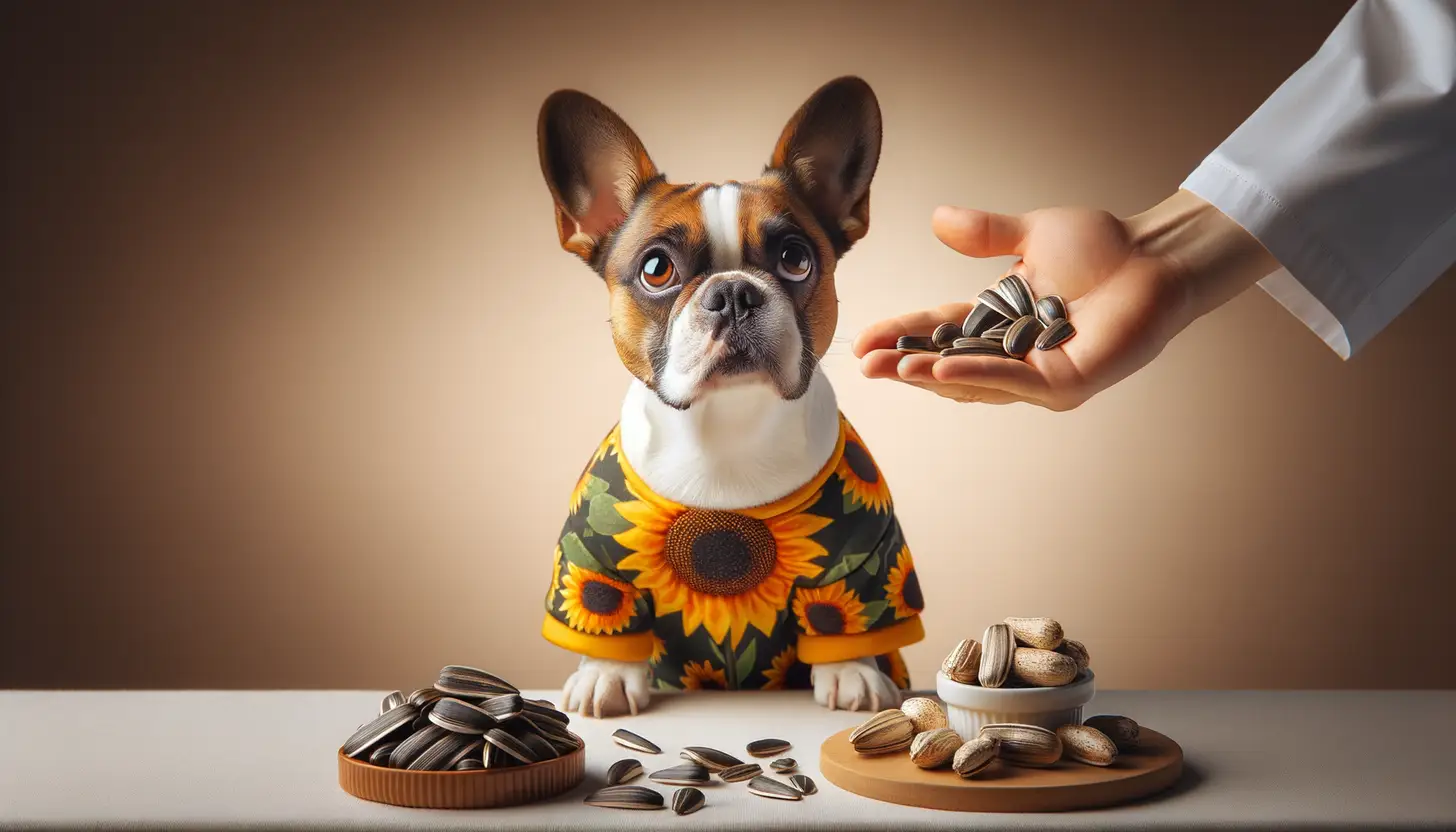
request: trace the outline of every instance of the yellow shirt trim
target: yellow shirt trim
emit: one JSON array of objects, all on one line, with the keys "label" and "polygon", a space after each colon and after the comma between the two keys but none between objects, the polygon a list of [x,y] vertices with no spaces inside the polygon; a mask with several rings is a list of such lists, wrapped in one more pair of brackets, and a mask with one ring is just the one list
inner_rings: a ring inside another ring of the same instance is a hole
[{"label": "yellow shirt trim", "polygon": [[897,649],[924,640],[923,625],[918,615],[898,623],[875,631],[845,635],[827,635],[813,636],[801,633],[796,641],[799,662],[812,665],[878,656],[889,653]]},{"label": "yellow shirt trim", "polygon": [[610,635],[593,635],[580,632],[548,615],[543,622],[542,634],[545,639],[558,646],[578,654],[594,658],[630,662],[648,661],[652,654],[652,632]]}]

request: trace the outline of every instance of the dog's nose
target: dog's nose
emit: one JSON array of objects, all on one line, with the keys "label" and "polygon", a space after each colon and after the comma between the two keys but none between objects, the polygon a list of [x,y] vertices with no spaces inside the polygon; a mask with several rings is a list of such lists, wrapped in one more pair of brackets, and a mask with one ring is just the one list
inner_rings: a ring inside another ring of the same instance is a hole
[{"label": "dog's nose", "polygon": [[748,315],[753,309],[763,305],[764,298],[760,290],[746,279],[727,279],[717,281],[703,293],[701,302],[704,309],[730,319],[740,319]]}]

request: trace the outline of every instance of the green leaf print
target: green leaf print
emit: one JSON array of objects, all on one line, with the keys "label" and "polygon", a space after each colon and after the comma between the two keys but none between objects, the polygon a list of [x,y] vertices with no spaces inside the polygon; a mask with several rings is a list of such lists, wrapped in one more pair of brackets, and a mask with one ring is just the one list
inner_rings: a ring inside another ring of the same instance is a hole
[{"label": "green leaf print", "polygon": [[586,548],[579,537],[573,532],[568,532],[561,540],[562,551],[565,558],[571,563],[579,567],[601,573],[607,572],[600,562],[595,559]]},{"label": "green leaf print", "polygon": [[609,487],[609,483],[605,480],[594,475],[588,475],[588,481],[584,491],[584,499],[590,499],[599,494],[605,493]]},{"label": "green leaf print", "polygon": [[747,649],[737,656],[736,671],[738,686],[742,687],[743,683],[754,670],[756,662],[756,640],[750,640]]},{"label": "green leaf print", "polygon": [[590,500],[587,518],[587,523],[596,533],[606,535],[614,535],[633,528],[632,524],[620,515],[615,507],[619,500],[608,493],[601,493],[593,496]]},{"label": "green leaf print", "polygon": [[843,496],[843,503],[842,508],[843,514],[847,515],[852,513],[861,509],[862,507],[855,495],[851,492],[846,491]]},{"label": "green leaf print", "polygon": [[710,647],[720,666],[727,667],[727,661],[719,645],[709,637],[706,639]]},{"label": "green leaf print", "polygon": [[824,574],[818,586],[826,586],[842,579],[857,568],[869,557],[871,553],[863,553],[859,554],[844,554],[839,561]]},{"label": "green leaf print", "polygon": [[866,618],[866,626],[873,626],[885,612],[888,606],[887,602],[883,600],[879,600],[865,603],[863,613]]},{"label": "green leaf print", "polygon": [[870,575],[878,575],[881,565],[881,561],[878,553],[873,553],[863,564],[863,570]]},{"label": "green leaf print", "polygon": [[660,677],[654,678],[654,683],[657,688],[661,690],[680,690],[681,688],[666,679]]}]

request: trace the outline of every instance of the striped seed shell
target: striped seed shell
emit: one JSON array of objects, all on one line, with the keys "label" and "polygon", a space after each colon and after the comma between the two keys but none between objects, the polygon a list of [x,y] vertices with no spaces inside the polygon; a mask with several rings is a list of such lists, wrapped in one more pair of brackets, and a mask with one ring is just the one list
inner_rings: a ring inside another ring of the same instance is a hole
[{"label": "striped seed shell", "polygon": [[791,743],[785,740],[776,738],[766,738],[753,741],[747,744],[746,750],[749,755],[755,757],[769,757],[781,754],[792,747]]},{"label": "striped seed shell", "polygon": [[961,336],[966,337],[978,337],[986,330],[1005,322],[1007,318],[994,308],[982,303],[978,303],[967,316],[962,325]]},{"label": "striped seed shell", "polygon": [[985,331],[982,335],[983,338],[1000,342],[1004,341],[1004,338],[1010,327],[1009,324],[991,328]]},{"label": "striped seed shell", "polygon": [[1021,313],[1002,295],[994,289],[987,289],[979,293],[977,300],[980,304],[987,306],[1004,319],[1010,321],[1021,317]]},{"label": "striped seed shell", "polygon": [[1035,305],[1037,315],[1044,325],[1049,326],[1057,320],[1067,318],[1067,311],[1063,299],[1057,295],[1047,295],[1037,300]]},{"label": "striped seed shell", "polygon": [[523,713],[523,703],[521,697],[517,694],[503,694],[487,698],[480,707],[486,714],[498,722],[502,722],[516,718]]},{"label": "striped seed shell", "polygon": [[1079,673],[1075,659],[1053,651],[1034,648],[1016,647],[1013,657],[1013,672],[1017,678],[1034,686],[1053,687],[1065,685],[1073,681]]},{"label": "striped seed shell", "polygon": [[1070,657],[1076,662],[1079,672],[1087,669],[1090,665],[1090,656],[1084,644],[1079,641],[1067,639],[1057,648],[1056,652]]},{"label": "striped seed shell", "polygon": [[902,750],[908,747],[915,734],[914,724],[908,715],[898,708],[879,711],[851,732],[848,739],[858,754],[865,755],[889,753]]},{"label": "striped seed shell", "polygon": [[983,338],[961,338],[952,347],[940,350],[940,354],[946,357],[960,355],[988,355],[998,357],[1007,357],[1001,341],[997,341]]},{"label": "striped seed shell", "polygon": [[1017,643],[1023,646],[1038,648],[1045,650],[1054,650],[1062,644],[1064,637],[1063,627],[1054,619],[1042,617],[1021,618],[1009,617],[1004,620],[1010,628]]},{"label": "striped seed shell", "polygon": [[1048,767],[1059,761],[1063,750],[1060,738],[1052,731],[1038,726],[1021,724],[998,724],[983,725],[977,736],[1000,739],[998,758],[1010,764],[1028,767]]},{"label": "striped seed shell", "polygon": [[983,770],[999,756],[1000,740],[994,737],[982,737],[978,736],[960,746],[952,757],[952,769],[963,778],[968,778]]},{"label": "striped seed shell", "polygon": [[390,756],[389,767],[405,769],[418,756],[442,737],[449,733],[443,728],[433,725],[429,725],[413,733],[398,744]]},{"label": "striped seed shell", "polygon": [[707,768],[713,773],[733,766],[742,765],[743,761],[731,755],[713,748],[694,746],[684,747],[680,755],[682,758],[699,764]]},{"label": "striped seed shell", "polygon": [[699,785],[709,782],[710,774],[707,768],[696,763],[686,763],[653,772],[647,776],[655,782],[667,785]]},{"label": "striped seed shell", "polygon": [[1112,740],[1120,752],[1128,752],[1136,750],[1140,745],[1140,726],[1133,719],[1120,715],[1096,715],[1084,720],[1082,724],[1093,728],[1104,734]]},{"label": "striped seed shell", "polygon": [[917,734],[912,741],[909,754],[912,763],[923,769],[931,769],[938,768],[950,761],[957,749],[963,744],[957,732],[947,727],[933,730]]},{"label": "striped seed shell", "polygon": [[538,760],[545,760],[554,759],[561,756],[561,752],[548,740],[533,732],[519,737],[523,744],[529,748]]},{"label": "striped seed shell", "polygon": [[751,779],[762,774],[762,766],[756,763],[745,763],[719,770],[718,775],[724,782],[739,782]]},{"label": "striped seed shell", "polygon": [[482,708],[459,699],[447,696],[435,702],[427,717],[431,723],[447,730],[459,733],[481,735],[496,725],[495,720],[484,712]]},{"label": "striped seed shell", "polygon": [[813,779],[806,775],[800,774],[795,774],[789,777],[789,784],[805,795],[811,795],[817,793],[817,785]]},{"label": "striped seed shell", "polygon": [[933,332],[931,336],[932,343],[937,347],[942,349],[950,346],[952,341],[961,336],[961,325],[950,322],[946,322],[939,325]]},{"label": "striped seed shell", "polygon": [[758,776],[749,781],[748,789],[751,793],[765,797],[787,800],[801,800],[803,796],[802,792],[790,785],[766,776]]},{"label": "striped seed shell", "polygon": [[501,692],[512,693],[520,693],[519,689],[507,681],[500,677],[475,667],[458,665],[446,665],[439,674],[441,678],[448,676],[473,679],[496,689]]},{"label": "striped seed shell", "polygon": [[407,701],[418,708],[426,704],[442,698],[443,694],[433,688],[424,688],[413,691],[407,698]]},{"label": "striped seed shell", "polygon": [[625,729],[619,729],[612,734],[612,739],[618,744],[641,753],[660,754],[661,748],[649,740]]},{"label": "striped seed shell", "polygon": [[948,727],[948,718],[938,702],[927,697],[912,697],[901,703],[900,710],[909,716],[914,726],[914,730],[918,734]]},{"label": "striped seed shell", "polygon": [[978,678],[982,686],[996,688],[1003,686],[1010,674],[1014,649],[1014,641],[1009,626],[1004,623],[990,625],[983,636],[982,654],[978,672]]},{"label": "striped seed shell", "polygon": [[972,685],[978,684],[978,675],[982,649],[980,642],[973,639],[964,639],[948,654],[942,665],[942,671],[947,678],[958,683]]},{"label": "striped seed shell", "polygon": [[399,733],[413,722],[418,714],[418,707],[407,704],[386,712],[360,727],[346,740],[341,749],[345,756],[352,758],[359,758],[374,747]]},{"label": "striped seed shell", "polygon": [[930,337],[924,336],[905,335],[897,338],[896,349],[905,352],[920,352],[931,353],[940,351]]},{"label": "striped seed shell", "polygon": [[1014,317],[1033,315],[1035,311],[1033,295],[1028,283],[1020,275],[1012,274],[1001,279],[996,286],[997,291],[1001,294],[1014,309],[1018,316],[1007,316]]},{"label": "striped seed shell", "polygon": [[405,704],[407,700],[401,691],[393,691],[384,697],[381,703],[380,715],[398,706]]},{"label": "striped seed shell", "polygon": [[1035,347],[1040,350],[1049,350],[1054,348],[1074,336],[1076,331],[1069,321],[1064,318],[1055,321],[1048,325],[1044,331],[1039,335],[1035,343]]},{"label": "striped seed shell", "polygon": [[627,758],[619,760],[611,765],[607,772],[606,779],[607,785],[618,785],[627,783],[643,775],[644,769],[640,762],[634,759]]},{"label": "striped seed shell", "polygon": [[484,734],[485,741],[514,759],[524,763],[530,763],[538,761],[535,752],[520,739],[499,728],[492,728]]},{"label": "striped seed shell", "polygon": [[687,815],[699,810],[705,805],[706,799],[702,791],[693,787],[686,787],[675,790],[671,803],[672,810],[679,815]]},{"label": "striped seed shell", "polygon": [[406,767],[408,770],[421,771],[435,771],[448,770],[461,757],[460,752],[472,743],[472,739],[469,735],[454,733],[446,733],[414,758]]},{"label": "striped seed shell", "polygon": [[1084,724],[1067,724],[1060,727],[1055,731],[1063,746],[1063,756],[1076,761],[1097,766],[1109,766],[1116,760],[1118,753],[1115,743],[1106,735],[1100,731]]},{"label": "striped seed shell", "polygon": [[483,767],[482,750],[485,744],[483,739],[467,737],[467,743],[459,749],[455,755],[446,761],[442,770],[448,770],[458,768],[460,763],[470,761],[481,765],[477,767]]},{"label": "striped seed shell", "polygon": [[460,771],[483,770],[484,766],[482,760],[476,757],[468,757],[459,761],[454,765],[453,770]]},{"label": "striped seed shell", "polygon": [[588,805],[610,808],[648,810],[664,808],[665,803],[662,795],[654,789],[640,786],[618,785],[605,787],[588,795],[583,802]]},{"label": "striped seed shell", "polygon": [[770,764],[771,770],[777,773],[788,773],[794,771],[797,767],[797,762],[792,758],[786,757],[774,760]]},{"label": "striped seed shell", "polygon": [[374,765],[383,767],[387,767],[390,755],[398,743],[394,742],[390,742],[376,746],[369,756],[369,762]]},{"label": "striped seed shell", "polygon": [[1015,358],[1022,358],[1033,349],[1036,339],[1045,328],[1034,315],[1026,314],[1019,318],[1009,326],[1003,338],[1003,348],[1008,355]]},{"label": "striped seed shell", "polygon": [[520,693],[517,689],[504,680],[480,670],[461,666],[447,666],[441,673],[434,686],[437,691],[450,696],[479,698],[508,693]]}]

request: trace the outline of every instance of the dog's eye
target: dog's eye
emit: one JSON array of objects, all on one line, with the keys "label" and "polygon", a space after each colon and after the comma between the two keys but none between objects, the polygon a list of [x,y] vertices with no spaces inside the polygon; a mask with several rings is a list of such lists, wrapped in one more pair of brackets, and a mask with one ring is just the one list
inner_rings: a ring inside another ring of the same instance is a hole
[{"label": "dog's eye", "polygon": [[640,275],[641,282],[650,290],[660,290],[671,284],[675,275],[675,271],[671,259],[664,253],[660,251],[654,251],[649,253],[643,262]]},{"label": "dog's eye", "polygon": [[777,269],[780,276],[791,281],[800,281],[806,279],[813,267],[813,257],[807,246],[797,241],[789,241],[782,246]]}]

